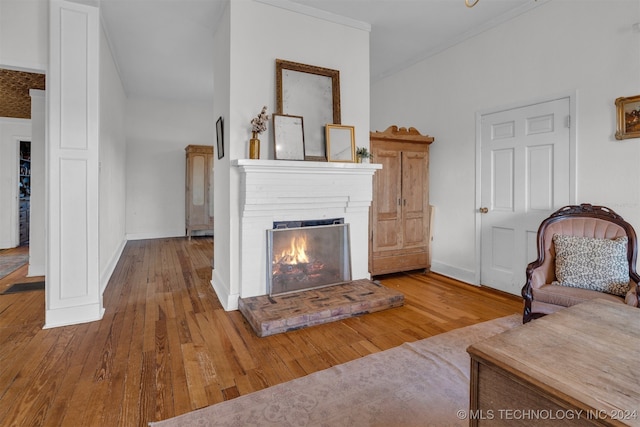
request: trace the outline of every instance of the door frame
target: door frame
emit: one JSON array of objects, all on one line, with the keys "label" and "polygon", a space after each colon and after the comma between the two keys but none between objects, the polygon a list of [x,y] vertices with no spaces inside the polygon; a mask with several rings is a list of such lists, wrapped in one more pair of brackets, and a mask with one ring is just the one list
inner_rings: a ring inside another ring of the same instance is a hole
[{"label": "door frame", "polygon": [[481,277],[481,230],[482,216],[478,210],[481,206],[482,176],[481,150],[482,136],[481,120],[484,115],[496,113],[553,101],[565,98],[569,99],[570,128],[569,129],[569,144],[570,193],[569,198],[571,204],[576,204],[577,196],[577,101],[578,94],[577,91],[558,93],[557,95],[537,98],[524,102],[509,104],[484,110],[477,111],[475,115],[475,146],[476,154],[475,158],[476,166],[475,183],[476,183],[474,208],[475,222],[475,271],[474,284],[479,286]]}]

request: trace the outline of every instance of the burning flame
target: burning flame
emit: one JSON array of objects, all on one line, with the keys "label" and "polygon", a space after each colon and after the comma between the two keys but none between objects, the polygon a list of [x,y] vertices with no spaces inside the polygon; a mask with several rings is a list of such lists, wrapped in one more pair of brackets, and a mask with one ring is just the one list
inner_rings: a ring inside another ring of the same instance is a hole
[{"label": "burning flame", "polygon": [[309,261],[307,254],[306,255],[307,243],[306,236],[302,235],[303,236],[294,236],[291,240],[290,247],[287,251],[286,249],[281,253],[279,262],[285,264],[291,264],[308,263]]}]

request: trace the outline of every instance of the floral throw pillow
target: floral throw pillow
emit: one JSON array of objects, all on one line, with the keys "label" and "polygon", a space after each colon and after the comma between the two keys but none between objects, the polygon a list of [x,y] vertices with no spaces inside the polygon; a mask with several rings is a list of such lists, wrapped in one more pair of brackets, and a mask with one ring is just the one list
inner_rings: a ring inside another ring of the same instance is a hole
[{"label": "floral throw pillow", "polygon": [[556,280],[553,284],[571,287],[575,287],[607,293],[624,297],[629,289],[629,265],[627,259],[627,236],[614,239],[603,239],[555,234],[553,240],[556,252]]}]

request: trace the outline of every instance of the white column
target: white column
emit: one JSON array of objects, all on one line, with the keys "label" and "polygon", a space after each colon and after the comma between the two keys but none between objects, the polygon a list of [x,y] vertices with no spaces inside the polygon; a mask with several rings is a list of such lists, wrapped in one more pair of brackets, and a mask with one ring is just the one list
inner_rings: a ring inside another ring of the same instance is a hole
[{"label": "white column", "polygon": [[32,126],[31,153],[31,186],[29,232],[29,276],[40,276],[45,275],[45,246],[46,242],[45,235],[45,150],[46,120],[45,116],[46,102],[44,90],[30,89],[31,101],[31,122]]},{"label": "white column", "polygon": [[99,164],[99,79],[99,8],[61,0],[52,0],[50,6],[50,64],[47,86],[48,115],[49,121],[47,148],[48,229],[46,278],[47,282],[45,328],[86,322],[100,319],[104,311],[100,291],[99,268],[98,182]]}]

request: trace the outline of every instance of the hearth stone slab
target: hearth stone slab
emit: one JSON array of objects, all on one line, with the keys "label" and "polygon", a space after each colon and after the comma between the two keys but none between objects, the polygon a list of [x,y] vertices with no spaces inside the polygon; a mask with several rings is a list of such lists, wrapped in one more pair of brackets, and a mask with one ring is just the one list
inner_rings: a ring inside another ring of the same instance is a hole
[{"label": "hearth stone slab", "polygon": [[402,306],[404,302],[404,294],[388,288],[378,283],[366,279],[362,279],[343,284],[288,294],[272,296],[266,295],[239,299],[238,309],[244,316],[256,334],[260,337],[264,337],[275,334],[299,329],[310,326],[322,324],[360,315]]}]

